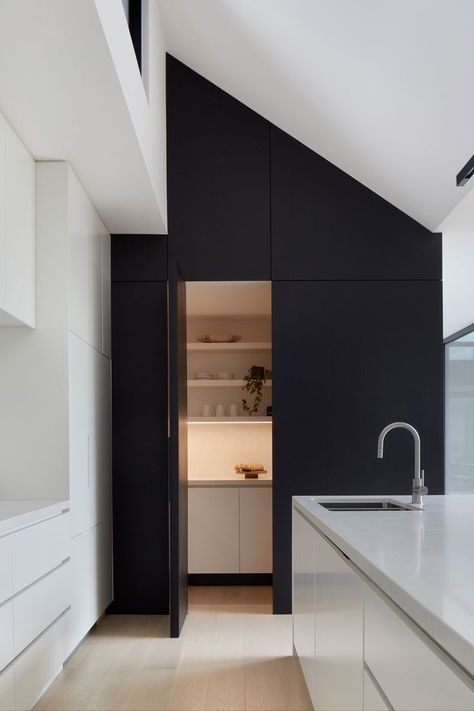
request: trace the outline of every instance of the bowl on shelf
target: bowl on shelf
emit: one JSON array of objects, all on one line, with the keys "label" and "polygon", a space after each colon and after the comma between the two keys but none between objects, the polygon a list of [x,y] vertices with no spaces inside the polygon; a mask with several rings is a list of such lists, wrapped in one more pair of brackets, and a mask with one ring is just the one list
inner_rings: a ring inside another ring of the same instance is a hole
[{"label": "bowl on shelf", "polygon": [[215,374],[215,379],[218,380],[231,380],[235,379],[235,377],[234,373],[228,372],[219,372]]},{"label": "bowl on shelf", "polygon": [[207,372],[198,372],[196,373],[195,374],[195,379],[198,380],[213,380],[215,376],[211,373]]},{"label": "bowl on shelf", "polygon": [[223,334],[210,334],[208,335],[204,335],[198,338],[198,341],[204,343],[233,343],[237,342],[241,340],[241,335]]}]

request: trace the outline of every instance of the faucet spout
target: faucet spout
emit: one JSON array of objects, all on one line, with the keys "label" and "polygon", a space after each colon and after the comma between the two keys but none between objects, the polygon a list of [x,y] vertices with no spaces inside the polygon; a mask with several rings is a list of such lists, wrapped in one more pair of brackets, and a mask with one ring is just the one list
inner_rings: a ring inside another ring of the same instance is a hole
[{"label": "faucet spout", "polygon": [[414,475],[412,493],[412,503],[422,509],[423,503],[422,496],[428,492],[427,488],[424,485],[424,473],[421,469],[421,443],[418,431],[410,424],[403,422],[395,422],[384,427],[380,433],[378,440],[377,454],[378,458],[383,458],[384,454],[384,441],[386,436],[391,430],[399,428],[408,430],[412,434],[414,441]]}]

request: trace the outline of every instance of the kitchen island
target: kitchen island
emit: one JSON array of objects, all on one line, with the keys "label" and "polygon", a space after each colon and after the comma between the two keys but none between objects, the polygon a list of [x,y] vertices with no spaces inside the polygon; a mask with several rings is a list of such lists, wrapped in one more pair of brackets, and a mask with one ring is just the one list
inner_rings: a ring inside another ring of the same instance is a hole
[{"label": "kitchen island", "polygon": [[[474,709],[474,496],[427,496],[424,510],[330,511],[321,505],[329,501],[346,500],[357,501],[358,497],[310,497],[293,498],[293,597],[294,643],[315,707],[323,709],[440,709]],[[410,503],[410,497],[383,497],[405,505]],[[381,497],[359,497],[363,501]]]}]

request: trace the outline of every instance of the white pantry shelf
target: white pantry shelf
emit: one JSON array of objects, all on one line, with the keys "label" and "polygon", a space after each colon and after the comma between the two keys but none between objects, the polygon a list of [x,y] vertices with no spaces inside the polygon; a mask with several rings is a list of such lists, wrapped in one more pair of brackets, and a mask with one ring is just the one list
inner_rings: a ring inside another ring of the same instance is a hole
[{"label": "white pantry shelf", "polygon": [[249,351],[253,352],[266,351],[271,351],[272,345],[270,342],[247,342],[225,343],[213,343],[191,342],[187,344],[187,350],[193,352],[238,352]]},{"label": "white pantry shelf", "polygon": [[[237,387],[242,388],[245,384],[245,380],[216,380],[196,379],[192,379],[187,381],[188,387],[193,388],[218,388]],[[273,381],[269,380],[266,380],[263,385],[266,387],[271,387]]]},{"label": "white pantry shelf", "polygon": [[272,417],[268,416],[240,416],[234,417],[228,416],[226,417],[188,417],[188,424],[272,424]]}]

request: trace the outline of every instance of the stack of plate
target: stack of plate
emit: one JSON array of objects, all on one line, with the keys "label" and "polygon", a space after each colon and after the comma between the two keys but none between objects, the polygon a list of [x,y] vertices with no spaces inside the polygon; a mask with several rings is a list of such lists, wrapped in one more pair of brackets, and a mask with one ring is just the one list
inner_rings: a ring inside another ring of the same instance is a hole
[{"label": "stack of plate", "polygon": [[233,373],[229,372],[218,372],[215,376],[216,381],[217,380],[233,380],[235,376],[234,375]]},{"label": "stack of plate", "polygon": [[198,380],[213,380],[214,377],[212,373],[206,372],[199,372],[195,373],[195,379]]}]

